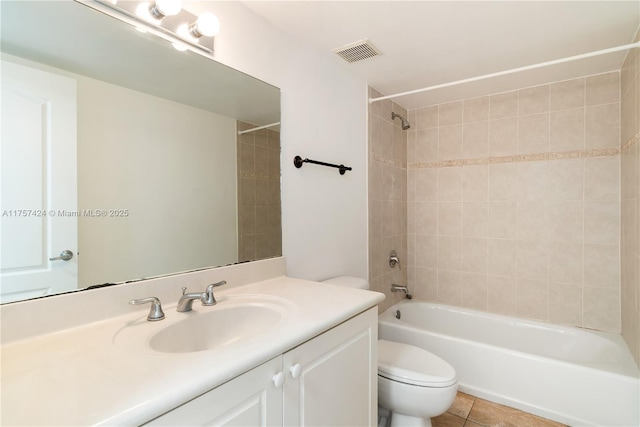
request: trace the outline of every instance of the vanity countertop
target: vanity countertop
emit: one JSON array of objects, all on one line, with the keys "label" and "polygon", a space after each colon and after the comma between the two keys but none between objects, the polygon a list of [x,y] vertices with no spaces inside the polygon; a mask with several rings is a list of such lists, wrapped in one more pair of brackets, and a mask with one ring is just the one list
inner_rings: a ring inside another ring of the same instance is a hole
[{"label": "vanity countertop", "polygon": [[[147,323],[148,306],[132,307],[132,313],[10,343],[1,348],[2,425],[140,425],[183,403],[304,342],[377,304],[385,298],[379,293],[341,287],[283,276],[242,286],[216,289],[217,306],[205,307],[195,301],[192,313],[176,313],[176,301],[164,301],[165,320]],[[182,353],[166,353],[151,350],[147,344],[152,333],[180,320],[207,310],[215,310],[249,295],[256,295],[284,303],[285,314],[277,325],[256,337],[210,350]]]}]

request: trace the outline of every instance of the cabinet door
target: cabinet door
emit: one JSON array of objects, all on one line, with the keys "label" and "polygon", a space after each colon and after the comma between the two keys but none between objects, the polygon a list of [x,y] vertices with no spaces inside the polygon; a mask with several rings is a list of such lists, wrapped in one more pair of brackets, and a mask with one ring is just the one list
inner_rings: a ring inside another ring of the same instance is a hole
[{"label": "cabinet door", "polygon": [[149,426],[282,426],[283,386],[274,383],[274,375],[282,372],[282,357],[280,356],[196,398],[145,424]]},{"label": "cabinet door", "polygon": [[284,426],[371,426],[377,424],[377,307],[369,310],[284,354],[283,359],[283,367],[287,377],[284,387]]}]

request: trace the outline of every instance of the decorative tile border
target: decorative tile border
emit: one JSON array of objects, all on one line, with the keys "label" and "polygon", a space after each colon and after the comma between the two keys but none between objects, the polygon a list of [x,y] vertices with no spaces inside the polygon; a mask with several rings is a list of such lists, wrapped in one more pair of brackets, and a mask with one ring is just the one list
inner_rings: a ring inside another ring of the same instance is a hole
[{"label": "decorative tile border", "polygon": [[278,180],[280,179],[280,175],[274,175],[260,174],[253,172],[241,171],[240,173],[240,177],[243,178],[250,178],[262,180]]},{"label": "decorative tile border", "polygon": [[523,154],[508,156],[470,159],[462,159],[428,162],[417,162],[408,164],[408,169],[442,168],[449,167],[454,167],[497,164],[508,163],[541,161],[598,157],[618,156],[621,152],[621,148],[605,148],[601,149],[579,150],[563,152],[556,152],[532,154]]},{"label": "decorative tile border", "polygon": [[386,165],[401,168],[407,169],[407,162],[400,161],[398,160],[385,158],[383,155],[377,154],[371,154],[370,159],[383,164]]},{"label": "decorative tile border", "polygon": [[460,159],[426,162],[415,162],[409,163],[387,158],[379,154],[371,154],[370,159],[382,164],[411,170],[420,169],[471,166],[497,164],[523,162],[528,162],[569,159],[619,156],[622,152],[627,151],[640,142],[640,132],[639,132],[619,148],[609,148],[555,152],[532,154],[521,154],[508,156],[465,159]]},{"label": "decorative tile border", "polygon": [[640,131],[626,141],[621,147],[621,152],[625,152],[628,151],[633,148],[636,144],[640,142]]}]

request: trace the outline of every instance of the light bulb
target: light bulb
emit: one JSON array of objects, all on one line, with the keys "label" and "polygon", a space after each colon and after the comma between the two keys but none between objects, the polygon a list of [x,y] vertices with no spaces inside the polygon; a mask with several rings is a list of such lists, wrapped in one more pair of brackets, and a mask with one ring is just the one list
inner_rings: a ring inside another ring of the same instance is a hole
[{"label": "light bulb", "polygon": [[176,42],[172,43],[172,45],[175,49],[182,52],[182,51],[186,51],[188,48],[184,43]]},{"label": "light bulb", "polygon": [[211,37],[215,36],[219,32],[220,28],[220,24],[219,20],[216,15],[210,12],[204,12],[198,16],[197,20],[189,27],[190,31],[193,36],[198,37],[204,36]]},{"label": "light bulb", "polygon": [[181,0],[156,0],[153,5],[150,9],[151,14],[155,16],[157,19],[161,19],[167,16],[171,16],[176,15],[181,12],[182,7]]}]

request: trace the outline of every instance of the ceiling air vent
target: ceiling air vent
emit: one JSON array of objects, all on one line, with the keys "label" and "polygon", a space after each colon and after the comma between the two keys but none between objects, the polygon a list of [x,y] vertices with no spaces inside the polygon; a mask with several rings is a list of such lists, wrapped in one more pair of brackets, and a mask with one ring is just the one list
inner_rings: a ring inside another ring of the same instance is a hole
[{"label": "ceiling air vent", "polygon": [[332,50],[347,62],[352,63],[364,60],[373,57],[378,56],[382,54],[379,50],[370,43],[368,39],[364,39]]}]

